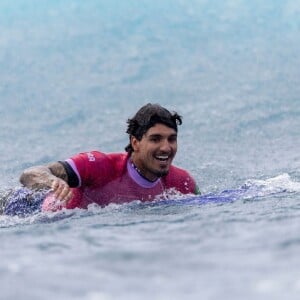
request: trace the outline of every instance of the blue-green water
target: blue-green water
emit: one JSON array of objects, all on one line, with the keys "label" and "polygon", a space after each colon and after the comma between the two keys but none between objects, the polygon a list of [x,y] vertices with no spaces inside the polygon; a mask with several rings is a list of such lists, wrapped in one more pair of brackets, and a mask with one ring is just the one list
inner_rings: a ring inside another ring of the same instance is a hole
[{"label": "blue-green water", "polygon": [[295,0],[279,1],[220,1],[190,0],[141,1],[1,0],[0,5],[0,135],[1,191],[18,185],[18,176],[25,167],[64,159],[80,151],[99,149],[103,151],[122,151],[127,142],[126,121],[137,109],[148,101],[157,102],[183,115],[184,121],[179,134],[179,151],[174,163],[189,170],[195,177],[203,193],[217,193],[225,189],[237,188],[249,181],[261,188],[261,195],[225,204],[191,205],[142,205],[138,203],[104,208],[92,207],[87,211],[78,210],[54,214],[40,214],[25,218],[0,216],[0,297],[4,299],[173,299],[297,299],[300,291],[300,223],[300,137],[300,68],[300,2]]}]

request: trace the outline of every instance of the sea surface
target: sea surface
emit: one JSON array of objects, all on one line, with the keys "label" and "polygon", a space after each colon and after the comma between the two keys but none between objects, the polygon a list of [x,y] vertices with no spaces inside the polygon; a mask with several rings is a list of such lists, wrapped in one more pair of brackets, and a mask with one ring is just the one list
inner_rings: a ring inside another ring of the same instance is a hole
[{"label": "sea surface", "polygon": [[0,216],[0,299],[61,300],[149,300],[289,299],[299,299],[300,289],[300,51],[300,1],[294,0],[188,0],[126,0],[42,0],[0,0],[0,193],[20,186],[18,179],[23,168],[65,159],[81,151],[100,150],[106,152],[122,152],[127,143],[126,120],[147,102],[159,103],[183,116],[183,124],[179,129],[179,148],[174,164],[189,170],[198,183],[202,194],[218,195],[224,190],[232,190],[247,186],[256,191],[226,203],[215,202],[204,204],[180,201],[142,204],[138,201],[123,205],[112,205],[102,208],[93,205],[87,210],[68,210],[55,213],[38,213],[24,218]]}]

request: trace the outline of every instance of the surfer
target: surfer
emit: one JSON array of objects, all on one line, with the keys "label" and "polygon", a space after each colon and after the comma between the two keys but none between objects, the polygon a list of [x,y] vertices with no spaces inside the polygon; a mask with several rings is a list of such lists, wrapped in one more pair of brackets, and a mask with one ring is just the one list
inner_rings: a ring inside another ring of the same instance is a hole
[{"label": "surfer", "polygon": [[159,198],[167,198],[170,193],[191,194],[199,194],[198,188],[194,179],[186,170],[176,167],[172,163],[177,151],[177,139],[178,125],[182,125],[182,117],[175,112],[171,112],[158,104],[149,103],[140,108],[134,116],[127,121],[127,132],[129,136],[129,143],[126,147],[124,153],[105,153],[94,151],[80,153],[64,161],[60,161],[41,166],[34,166],[23,171],[20,177],[20,181],[25,189],[33,191],[48,190],[41,204],[42,210],[53,211],[63,208],[85,208],[92,203],[96,203],[102,206],[112,203],[125,203],[133,200],[148,201]]}]

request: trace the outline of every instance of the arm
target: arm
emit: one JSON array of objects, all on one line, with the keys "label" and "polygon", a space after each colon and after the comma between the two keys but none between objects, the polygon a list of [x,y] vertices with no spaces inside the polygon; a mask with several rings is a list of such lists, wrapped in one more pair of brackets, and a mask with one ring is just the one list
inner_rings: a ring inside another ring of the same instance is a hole
[{"label": "arm", "polygon": [[45,166],[37,166],[29,168],[23,171],[20,177],[20,182],[25,186],[32,189],[37,189],[50,188],[53,192],[55,198],[59,200],[68,202],[72,196],[72,192],[68,184],[68,176],[66,171],[63,165],[59,162],[55,162]]}]

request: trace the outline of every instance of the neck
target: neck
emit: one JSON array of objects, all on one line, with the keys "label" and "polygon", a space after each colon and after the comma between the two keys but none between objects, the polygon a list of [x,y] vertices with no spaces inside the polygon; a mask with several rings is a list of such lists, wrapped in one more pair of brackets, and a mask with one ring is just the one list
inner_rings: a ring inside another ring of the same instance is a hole
[{"label": "neck", "polygon": [[152,182],[158,181],[156,180],[160,177],[156,176],[151,176],[151,178],[148,177],[150,176],[146,176],[139,166],[139,163],[134,159],[134,155],[132,155],[130,159],[130,161],[133,167],[141,177],[142,177],[148,181],[154,183]]}]

